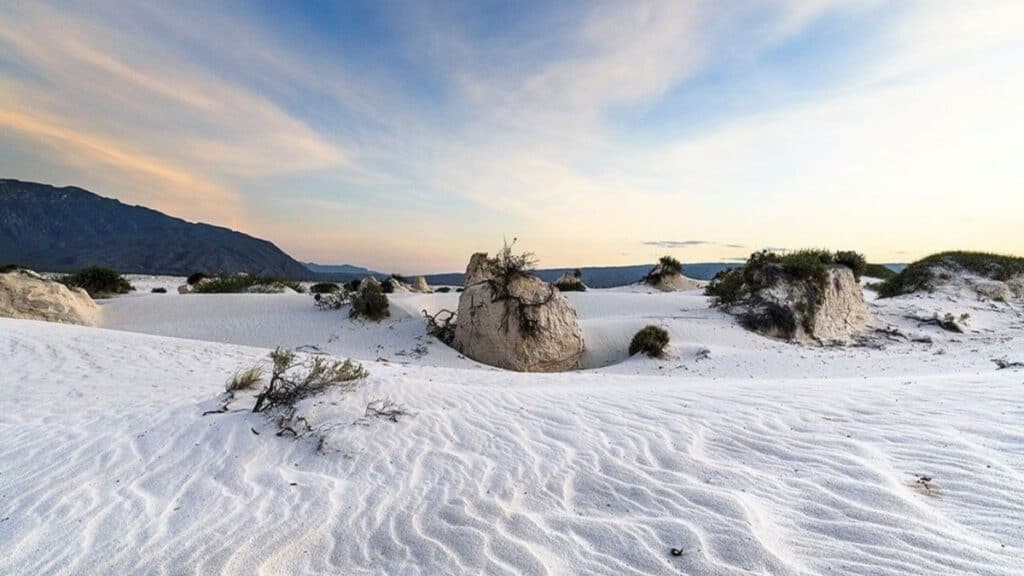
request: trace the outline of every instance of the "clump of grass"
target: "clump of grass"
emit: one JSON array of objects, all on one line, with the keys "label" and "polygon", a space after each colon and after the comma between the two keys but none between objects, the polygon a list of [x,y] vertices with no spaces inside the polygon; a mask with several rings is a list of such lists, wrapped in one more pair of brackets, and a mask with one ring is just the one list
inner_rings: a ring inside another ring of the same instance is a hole
[{"label": "clump of grass", "polygon": [[252,276],[244,274],[222,274],[193,285],[193,292],[198,293],[245,293],[257,286],[273,286],[277,285],[290,288],[297,292],[305,292],[300,282],[269,276]]},{"label": "clump of grass", "polygon": [[236,371],[228,381],[225,387],[227,392],[234,392],[242,390],[249,390],[255,388],[263,378],[265,374],[265,368],[260,364],[253,364],[253,365]]},{"label": "clump of grass", "polygon": [[961,269],[974,274],[995,280],[1005,281],[1019,274],[1024,274],[1024,258],[990,253],[959,251],[952,251],[934,254],[910,264],[902,271],[877,285],[877,291],[880,297],[886,298],[921,291],[931,291],[935,289],[937,281],[943,279],[937,269]]},{"label": "clump of grass", "polygon": [[19,271],[23,269],[23,267],[19,265],[15,264],[7,264],[0,267],[0,273],[6,273]]},{"label": "clump of grass", "polygon": [[151,293],[159,294],[163,294],[167,293],[167,289],[163,287],[154,287],[151,291]]},{"label": "clump of grass", "polygon": [[664,276],[678,275],[682,274],[683,266],[681,262],[675,258],[669,255],[665,255],[660,258],[658,264],[644,277],[644,282],[651,285],[655,285],[659,283]]},{"label": "clump of grass", "polygon": [[670,340],[668,332],[663,327],[652,325],[648,325],[636,333],[630,342],[629,351],[630,356],[642,353],[653,358],[661,358],[665,355],[665,350]]},{"label": "clump of grass", "polygon": [[101,267],[90,267],[59,277],[58,281],[70,287],[82,288],[92,297],[96,298],[128,293],[134,289],[129,282],[113,269]]},{"label": "clump of grass", "polygon": [[379,321],[390,316],[389,303],[388,299],[381,286],[374,282],[368,282],[352,296],[351,302],[352,306],[350,312],[350,316],[354,318],[364,318],[375,321]]},{"label": "clump of grass", "polygon": [[498,285],[506,287],[512,279],[518,276],[533,275],[537,261],[533,253],[527,252],[518,254],[513,251],[517,239],[514,238],[512,243],[504,242],[501,250],[492,258],[488,258],[485,264],[487,271],[491,274]]}]

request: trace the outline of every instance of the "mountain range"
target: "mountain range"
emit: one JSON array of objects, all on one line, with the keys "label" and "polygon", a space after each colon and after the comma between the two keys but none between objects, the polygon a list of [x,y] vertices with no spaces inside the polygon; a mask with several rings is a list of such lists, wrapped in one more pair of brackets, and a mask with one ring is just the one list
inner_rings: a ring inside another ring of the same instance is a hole
[{"label": "mountain range", "polygon": [[76,187],[60,187],[0,178],[0,264],[17,264],[44,271],[66,271],[94,265],[110,267],[124,273],[187,275],[197,271],[208,274],[244,272],[298,279],[314,277],[309,270],[270,242],[222,227],[188,222],[145,207],[127,205]]}]

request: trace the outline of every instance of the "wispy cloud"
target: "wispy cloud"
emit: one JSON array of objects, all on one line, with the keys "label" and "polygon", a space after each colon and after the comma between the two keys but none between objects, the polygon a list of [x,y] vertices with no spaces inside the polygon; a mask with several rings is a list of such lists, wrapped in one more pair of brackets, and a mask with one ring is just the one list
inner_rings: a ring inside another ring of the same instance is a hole
[{"label": "wispy cloud", "polygon": [[704,240],[695,240],[675,241],[661,240],[659,241],[646,241],[642,243],[645,245],[672,249],[681,248],[687,248],[701,246],[711,246],[738,249],[744,248],[743,245]]}]

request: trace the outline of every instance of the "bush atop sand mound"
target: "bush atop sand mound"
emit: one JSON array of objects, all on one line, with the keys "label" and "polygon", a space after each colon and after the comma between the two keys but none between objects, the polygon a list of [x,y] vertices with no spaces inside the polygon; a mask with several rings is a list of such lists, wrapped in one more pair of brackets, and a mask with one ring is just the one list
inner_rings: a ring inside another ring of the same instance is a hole
[{"label": "bush atop sand mound", "polygon": [[576,269],[570,272],[566,272],[555,281],[554,285],[560,292],[581,291],[586,291],[587,287],[582,280],[582,273],[580,269]]},{"label": "bush atop sand mound", "polygon": [[363,318],[374,321],[379,321],[390,316],[389,301],[381,286],[375,281],[362,283],[359,289],[351,298],[351,305],[350,316],[354,318]]},{"label": "bush atop sand mound", "polygon": [[20,269],[0,274],[0,317],[37,320],[84,325],[94,325],[99,315],[99,308],[86,291],[80,288],[69,287],[61,283],[44,279],[37,274],[27,270]]},{"label": "bush atop sand mound", "polygon": [[134,289],[129,282],[116,271],[112,269],[100,267],[90,267],[59,277],[58,281],[67,286],[85,290],[92,298],[99,298],[128,293]]},{"label": "bush atop sand mound", "polygon": [[648,273],[644,278],[643,282],[659,290],[668,292],[694,289],[699,287],[700,285],[697,281],[683,276],[683,266],[678,260],[671,256],[662,256],[659,261]]},{"label": "bush atop sand mound", "polygon": [[460,296],[453,345],[465,355],[483,363],[512,370],[528,372],[552,372],[570,370],[578,367],[584,351],[583,335],[574,309],[560,292],[533,274],[533,254],[513,254],[511,245],[506,244],[495,258],[474,254],[467,269],[467,278],[477,278]]},{"label": "bush atop sand mound", "polygon": [[745,327],[762,334],[805,342],[848,340],[861,329],[869,315],[857,278],[857,269],[863,273],[865,259],[855,252],[832,252],[821,250],[802,250],[783,255],[765,251],[752,254],[744,266],[719,272],[706,288],[705,293],[713,298],[712,304],[738,316]]},{"label": "bush atop sand mound", "polygon": [[667,330],[659,326],[652,325],[648,325],[636,333],[632,339],[629,348],[629,354],[631,356],[641,353],[653,358],[659,358],[663,357],[670,338]]},{"label": "bush atop sand mound", "polygon": [[244,274],[229,275],[225,274],[199,281],[192,286],[192,292],[201,294],[224,293],[262,293],[266,294],[292,292],[300,293],[305,291],[299,282],[274,277],[262,276],[252,276]]},{"label": "bush atop sand mound", "polygon": [[1024,297],[1024,258],[980,252],[953,251],[934,254],[908,265],[904,270],[876,286],[880,298],[892,297],[922,291],[930,292],[945,284],[953,282],[967,282],[978,295],[993,299],[1005,299],[1009,297]]},{"label": "bush atop sand mound", "polygon": [[186,280],[186,284],[190,286],[194,285],[208,278],[206,274],[200,272],[196,272],[189,275]]}]

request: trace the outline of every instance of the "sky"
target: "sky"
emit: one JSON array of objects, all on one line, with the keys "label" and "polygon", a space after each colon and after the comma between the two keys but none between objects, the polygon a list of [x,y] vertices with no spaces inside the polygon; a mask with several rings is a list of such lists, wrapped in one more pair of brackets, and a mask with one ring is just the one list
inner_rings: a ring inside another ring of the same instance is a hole
[{"label": "sky", "polygon": [[223,225],[270,240],[298,259],[408,273],[462,270],[473,251],[493,251],[512,238],[548,267],[646,263],[668,253],[685,262],[735,260],[762,249],[817,247],[860,250],[873,262],[905,262],[948,248],[1024,254],[1024,2],[1017,0],[756,0],[500,2],[289,1],[61,2],[11,0],[0,4],[0,176],[75,186],[191,220]]}]

